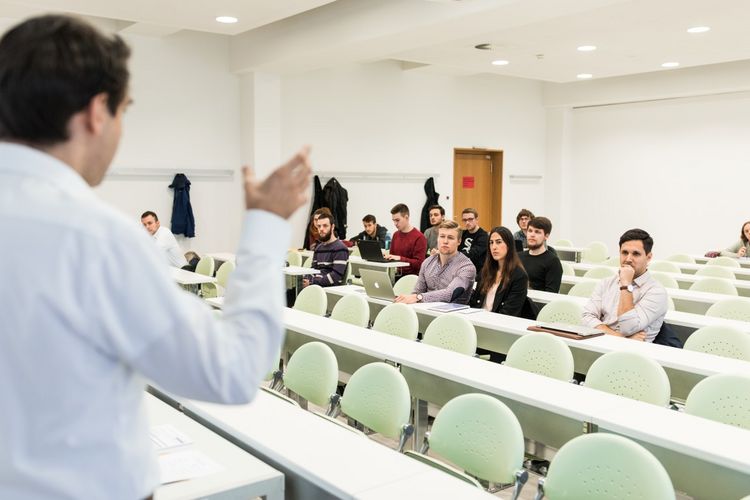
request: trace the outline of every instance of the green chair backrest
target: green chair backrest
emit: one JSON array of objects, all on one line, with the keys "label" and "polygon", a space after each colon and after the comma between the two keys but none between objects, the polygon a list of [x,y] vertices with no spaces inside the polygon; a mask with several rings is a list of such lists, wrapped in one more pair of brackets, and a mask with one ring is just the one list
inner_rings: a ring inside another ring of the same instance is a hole
[{"label": "green chair backrest", "polygon": [[684,349],[706,353],[724,357],[743,360],[750,361],[750,335],[743,331],[729,326],[715,325],[709,325],[701,328],[695,331],[689,336],[684,345]]},{"label": "green chair backrest", "polygon": [[368,325],[370,316],[369,305],[366,299],[360,295],[350,294],[342,297],[335,305],[331,314],[330,318],[357,326],[364,327]]},{"label": "green chair backrest", "polygon": [[545,496],[551,500],[606,500],[653,499],[673,500],[676,495],[669,476],[663,465],[647,450],[637,443],[619,435],[604,433],[594,433],[576,437],[561,447],[550,464],[547,477],[541,483]]},{"label": "green chair backrest", "polygon": [[411,399],[408,385],[402,374],[394,367],[386,363],[376,362],[364,366],[355,371],[350,378],[341,401],[341,409],[349,417],[378,433],[391,438],[398,438],[403,425],[409,422],[411,407]]},{"label": "green chair backrest", "polygon": [[750,298],[735,298],[725,299],[715,303],[706,311],[706,316],[718,317],[726,319],[745,321],[750,322]]},{"label": "green chair backrest", "polygon": [[616,275],[617,271],[611,267],[605,267],[595,267],[586,271],[583,277],[593,279],[602,279],[610,277]]},{"label": "green chair backrest", "polygon": [[706,277],[695,282],[690,286],[689,290],[706,292],[737,296],[738,294],[737,289],[731,281],[722,278]]},{"label": "green chair backrest", "polygon": [[531,333],[522,336],[512,344],[508,351],[505,363],[507,366],[542,375],[564,381],[569,381],[573,379],[574,371],[574,360],[570,349],[566,343],[559,338],[547,333]]},{"label": "green chair backrest", "polygon": [[680,267],[674,262],[670,261],[652,261],[648,266],[648,271],[657,271],[669,273],[674,273],[679,274],[682,272]]},{"label": "green chair backrest", "polygon": [[342,277],[340,285],[348,285],[352,276],[352,269],[351,262],[347,262],[347,263],[344,274]]},{"label": "green chair backrest", "polygon": [[298,348],[290,358],[283,376],[284,385],[290,390],[307,400],[319,406],[327,406],[331,395],[335,394],[338,381],[338,364],[334,353],[330,347],[321,342],[314,341],[305,344]]},{"label": "green chair backrest", "polygon": [[196,267],[195,272],[203,275],[212,277],[214,276],[215,262],[214,258],[210,256],[205,256],[201,258]]},{"label": "green chair backrest", "polygon": [[585,385],[591,388],[645,402],[665,407],[669,404],[671,393],[670,382],[664,369],[654,360],[633,352],[613,351],[601,356],[592,363],[586,376]]},{"label": "green chair backrest", "polygon": [[581,325],[583,309],[580,305],[572,301],[564,299],[558,299],[546,304],[540,311],[537,317],[538,321],[543,322],[569,324],[576,325]]},{"label": "green chair backrest", "polygon": [[694,386],[687,398],[685,406],[685,413],[694,415],[731,425],[750,430],[750,376],[738,374],[715,374],[704,379]]},{"label": "green chair backrest", "polygon": [[379,312],[372,327],[373,330],[390,334],[410,340],[417,340],[419,325],[418,317],[413,308],[403,304],[395,303],[387,306]]},{"label": "green chair backrest", "polygon": [[674,301],[671,296],[667,296],[668,307],[668,311],[672,311],[676,310],[675,304]]},{"label": "green chair backrest", "polygon": [[325,316],[327,309],[327,296],[323,288],[318,285],[309,285],[300,292],[295,301],[293,308],[302,311],[321,316]]},{"label": "green chair backrest", "polygon": [[709,259],[706,265],[709,266],[722,266],[732,268],[740,268],[741,266],[738,260],[734,258],[724,256],[720,256],[715,258]]},{"label": "green chair backrest", "polygon": [[456,397],[443,406],[435,418],[428,438],[430,449],[467,472],[482,479],[499,483],[514,483],[514,473],[522,467],[524,456],[524,439],[521,427],[516,417],[506,405],[489,395],[472,393]]},{"label": "green chair backrest", "polygon": [[571,296],[580,297],[590,298],[598,284],[599,280],[590,280],[577,283],[568,291],[567,295]]},{"label": "green chair backrest", "polygon": [[695,274],[696,276],[721,278],[729,280],[735,280],[736,278],[735,274],[731,268],[723,266],[710,266],[706,265],[697,270]]},{"label": "green chair backrest", "polygon": [[219,268],[216,273],[216,278],[218,284],[225,288],[227,287],[228,280],[230,276],[235,269],[235,264],[231,261],[225,261]]},{"label": "green chair backrest", "polygon": [[574,246],[572,241],[567,239],[558,239],[553,243],[553,247],[572,247]]},{"label": "green chair backrest", "polygon": [[584,251],[582,257],[582,262],[597,263],[601,263],[607,260],[609,253],[607,245],[604,243],[599,241],[590,243]]},{"label": "green chair backrest", "polygon": [[454,315],[441,315],[431,322],[424,333],[423,343],[472,356],[476,353],[477,339],[475,328],[465,317]]},{"label": "green chair backrest", "polygon": [[302,266],[302,256],[300,252],[291,250],[293,251],[288,251],[286,260],[289,266]]},{"label": "green chair backrest", "polygon": [[572,263],[567,261],[561,261],[562,268],[563,272],[563,275],[568,276],[575,276],[575,269]]},{"label": "green chair backrest", "polygon": [[312,257],[308,257],[303,260],[302,267],[304,267],[311,268],[313,259]]},{"label": "green chair backrest", "polygon": [[397,281],[393,287],[394,292],[395,296],[411,294],[418,280],[418,275],[412,275],[406,275],[401,278]]},{"label": "green chair backrest", "polygon": [[361,254],[358,245],[354,245],[353,250],[350,254],[350,256],[361,256]]},{"label": "green chair backrest", "polygon": [[652,271],[649,268],[649,273],[652,277],[666,288],[679,289],[679,284],[676,279],[669,275],[664,272],[656,271]]},{"label": "green chair backrest", "polygon": [[692,256],[685,254],[677,254],[667,257],[665,260],[678,263],[684,263],[695,264],[695,260]]}]

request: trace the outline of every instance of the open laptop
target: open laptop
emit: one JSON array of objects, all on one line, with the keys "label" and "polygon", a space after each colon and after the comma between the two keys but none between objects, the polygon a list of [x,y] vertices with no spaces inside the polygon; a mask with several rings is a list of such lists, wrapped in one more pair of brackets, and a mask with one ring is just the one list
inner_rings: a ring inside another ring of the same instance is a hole
[{"label": "open laptop", "polygon": [[367,261],[374,262],[389,262],[389,260],[383,257],[379,241],[371,240],[358,240],[358,247],[362,258]]},{"label": "open laptop", "polygon": [[393,301],[396,297],[389,276],[386,272],[382,272],[363,268],[364,269],[360,269],[361,277],[366,293],[369,297],[381,299],[389,301]]}]

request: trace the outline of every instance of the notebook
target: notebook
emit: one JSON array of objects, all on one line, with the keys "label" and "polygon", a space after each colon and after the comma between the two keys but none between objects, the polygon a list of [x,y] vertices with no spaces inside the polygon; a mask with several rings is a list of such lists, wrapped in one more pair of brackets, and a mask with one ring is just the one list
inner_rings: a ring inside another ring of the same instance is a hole
[{"label": "notebook", "polygon": [[374,240],[360,240],[358,243],[358,247],[362,258],[367,261],[374,262],[391,262],[383,257],[381,248],[379,242]]},{"label": "notebook", "polygon": [[463,310],[465,309],[469,309],[468,305],[456,303],[442,303],[436,305],[428,309],[432,311],[443,312],[450,312]]}]

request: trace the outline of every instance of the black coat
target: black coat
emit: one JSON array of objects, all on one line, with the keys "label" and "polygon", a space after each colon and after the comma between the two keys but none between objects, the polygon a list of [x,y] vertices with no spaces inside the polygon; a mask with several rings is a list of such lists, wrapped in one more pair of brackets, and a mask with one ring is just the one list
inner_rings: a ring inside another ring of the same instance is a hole
[{"label": "black coat", "polygon": [[331,177],[323,188],[323,206],[329,208],[333,215],[337,234],[339,239],[346,239],[347,217],[347,211],[348,195],[347,190],[341,186],[337,179]]},{"label": "black coat", "polygon": [[187,237],[195,237],[195,222],[189,194],[191,182],[183,173],[177,173],[169,187],[174,190],[173,208],[171,222],[171,231],[175,234],[183,234]]},{"label": "black coat", "polygon": [[[536,312],[535,308],[527,296],[528,286],[528,278],[525,271],[520,267],[515,269],[508,283],[501,289],[497,290],[493,304],[492,312],[530,319],[536,319]],[[469,303],[472,308],[482,308],[485,300],[485,295],[480,293],[481,287],[481,281],[477,286],[472,295]]]},{"label": "black coat", "polygon": [[[314,190],[311,209],[310,212],[310,218],[316,210],[324,206],[323,190],[319,176],[315,175],[313,181],[313,190]],[[308,240],[311,223],[309,218],[305,227],[305,231],[301,248],[309,248],[310,243]]]},{"label": "black coat", "polygon": [[438,204],[439,194],[435,190],[434,179],[431,177],[425,182],[424,189],[427,199],[421,213],[420,226],[420,230],[423,234],[431,226],[429,218],[429,210],[431,206]]}]

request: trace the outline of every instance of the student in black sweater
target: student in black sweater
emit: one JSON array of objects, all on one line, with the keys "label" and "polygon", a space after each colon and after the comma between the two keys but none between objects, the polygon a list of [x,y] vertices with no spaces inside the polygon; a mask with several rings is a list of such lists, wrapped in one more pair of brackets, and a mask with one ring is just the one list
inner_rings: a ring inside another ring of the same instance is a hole
[{"label": "student in black sweater", "polygon": [[562,267],[558,256],[547,248],[546,244],[552,229],[551,221],[545,217],[536,217],[528,223],[527,235],[528,250],[520,254],[520,259],[528,275],[530,288],[536,290],[559,293],[562,276]]},{"label": "student in black sweater", "polygon": [[476,269],[477,275],[480,275],[481,270],[484,263],[488,248],[487,243],[488,233],[480,227],[478,222],[479,216],[478,212],[472,208],[465,208],[462,213],[462,220],[464,227],[459,247],[459,251],[469,257]]}]

